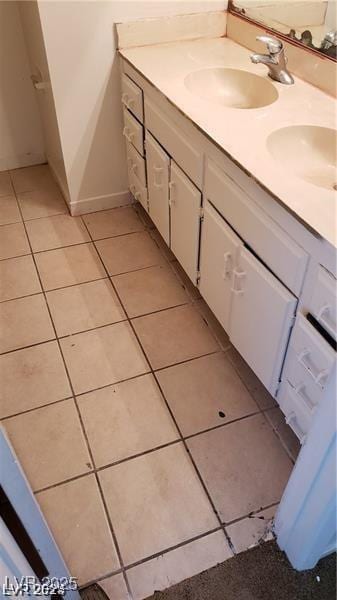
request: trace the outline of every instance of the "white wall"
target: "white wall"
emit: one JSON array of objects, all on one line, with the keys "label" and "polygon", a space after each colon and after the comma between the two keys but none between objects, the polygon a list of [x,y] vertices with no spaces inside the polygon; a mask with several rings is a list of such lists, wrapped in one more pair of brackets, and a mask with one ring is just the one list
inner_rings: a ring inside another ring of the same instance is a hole
[{"label": "white wall", "polygon": [[[39,111],[42,122],[45,144],[45,150],[47,159],[60,185],[67,200],[69,195],[58,126],[52,89],[50,86],[46,89],[35,92],[38,104]],[[38,6],[36,0],[29,1],[20,1],[18,4],[29,61],[31,74],[43,81],[50,82],[50,78],[39,14]]]},{"label": "white wall", "polygon": [[43,136],[36,98],[30,77],[30,72],[17,2],[0,2],[0,55],[1,59],[0,78],[0,171],[44,162],[45,158]]},{"label": "white wall", "polygon": [[125,0],[87,1],[38,1],[38,4],[53,90],[61,140],[71,199],[72,203],[84,208],[86,200],[98,198],[101,204],[121,201],[127,197],[127,178],[124,143],[122,135],[122,121],[118,64],[113,26],[115,22],[162,15],[181,14],[213,10],[224,10],[228,0],[189,0],[181,1],[171,0],[133,1]]}]

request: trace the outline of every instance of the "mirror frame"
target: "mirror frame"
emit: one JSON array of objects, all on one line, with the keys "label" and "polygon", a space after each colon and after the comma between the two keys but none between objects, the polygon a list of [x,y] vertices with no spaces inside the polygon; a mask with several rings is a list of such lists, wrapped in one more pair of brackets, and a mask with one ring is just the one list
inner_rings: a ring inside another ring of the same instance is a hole
[{"label": "mirror frame", "polygon": [[300,41],[291,37],[287,34],[280,32],[276,29],[272,28],[265,24],[250,17],[248,17],[238,9],[235,6],[235,0],[228,0],[228,12],[241,19],[249,23],[252,23],[262,28],[267,32],[274,35],[288,43],[322,58],[336,63],[337,59],[334,58],[322,52],[321,52],[319,48],[314,48],[307,46]]}]

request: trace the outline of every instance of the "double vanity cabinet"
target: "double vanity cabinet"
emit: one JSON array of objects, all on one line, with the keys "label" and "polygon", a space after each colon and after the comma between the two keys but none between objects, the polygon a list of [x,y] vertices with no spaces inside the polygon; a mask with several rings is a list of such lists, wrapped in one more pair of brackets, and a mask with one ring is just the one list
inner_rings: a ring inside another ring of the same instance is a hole
[{"label": "double vanity cabinet", "polygon": [[336,367],[336,293],[335,250],[310,231],[235,162],[176,107],[155,88],[126,60],[121,58],[122,97],[130,190],[148,213],[160,233],[229,336],[231,342],[270,392],[277,400],[288,422],[300,440],[304,441],[317,407],[324,399],[332,373]]}]

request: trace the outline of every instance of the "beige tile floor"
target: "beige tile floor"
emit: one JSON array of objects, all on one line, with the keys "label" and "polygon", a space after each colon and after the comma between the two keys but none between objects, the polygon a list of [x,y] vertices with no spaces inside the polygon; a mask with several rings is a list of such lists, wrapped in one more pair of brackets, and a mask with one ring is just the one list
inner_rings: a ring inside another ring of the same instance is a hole
[{"label": "beige tile floor", "polygon": [[224,332],[140,207],[128,207],[72,218],[46,165],[0,173],[0,417],[69,567],[82,586],[97,580],[112,600],[141,599],[216,564],[270,536],[270,523],[297,455],[299,446],[273,399],[231,345]]}]

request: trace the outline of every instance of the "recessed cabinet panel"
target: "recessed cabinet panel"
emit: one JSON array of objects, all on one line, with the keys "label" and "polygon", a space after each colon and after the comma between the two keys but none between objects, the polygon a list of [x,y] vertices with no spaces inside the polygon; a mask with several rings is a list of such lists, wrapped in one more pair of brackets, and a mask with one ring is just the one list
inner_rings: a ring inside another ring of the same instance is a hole
[{"label": "recessed cabinet panel", "polygon": [[124,118],[124,123],[123,134],[126,140],[133,145],[142,156],[144,155],[143,131],[143,127],[137,120],[128,110],[124,108],[123,112]]},{"label": "recessed cabinet panel", "polygon": [[233,273],[232,299],[229,332],[230,340],[273,396],[276,392],[297,300],[246,248],[241,248],[238,268]]},{"label": "recessed cabinet panel", "polygon": [[202,225],[200,259],[200,281],[199,288],[201,294],[215,315],[226,331],[228,332],[231,297],[231,293],[233,270],[236,268],[239,249],[243,245],[241,240],[230,228],[210,204],[206,203],[204,214],[204,219]]},{"label": "recessed cabinet panel", "polygon": [[194,284],[196,284],[200,227],[201,194],[199,191],[177,165],[172,160],[171,165],[170,190],[171,228],[171,249],[186,272]]},{"label": "recessed cabinet panel", "polygon": [[122,104],[129,110],[137,117],[139,121],[143,122],[143,93],[140,87],[133,82],[126,74],[122,73],[121,82],[122,86]]},{"label": "recessed cabinet panel", "polygon": [[137,151],[131,143],[126,142],[127,151],[127,155],[128,169],[129,173],[133,173],[138,179],[143,186],[146,187],[146,173],[145,160]]},{"label": "recessed cabinet panel", "polygon": [[170,225],[169,202],[169,178],[170,158],[147,130],[146,132],[146,157],[148,185],[149,214],[155,225],[167,244],[170,245]]}]

